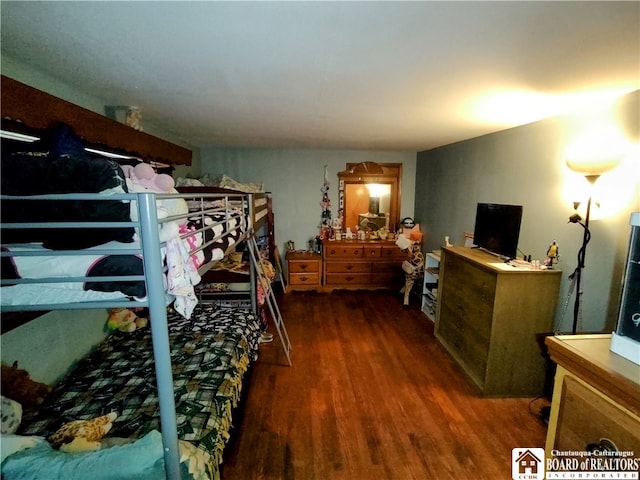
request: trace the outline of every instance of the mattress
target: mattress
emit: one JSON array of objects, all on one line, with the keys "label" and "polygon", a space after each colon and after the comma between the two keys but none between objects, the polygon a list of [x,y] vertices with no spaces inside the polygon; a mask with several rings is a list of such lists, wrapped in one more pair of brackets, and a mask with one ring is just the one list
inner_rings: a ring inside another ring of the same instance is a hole
[{"label": "mattress", "polygon": [[[239,400],[242,388],[242,378],[251,361],[257,358],[261,326],[259,319],[249,310],[217,308],[201,304],[196,307],[190,321],[173,312],[168,315],[178,431],[179,439],[190,443],[200,451],[212,472],[217,472],[232,424],[232,411]],[[150,331],[146,329],[128,333],[117,332],[109,336],[89,355],[80,361],[71,373],[57,385],[36,412],[25,415],[19,434],[47,436],[69,421],[92,418],[114,411],[119,414],[108,436],[140,439],[151,431],[160,429],[158,400]]]}]

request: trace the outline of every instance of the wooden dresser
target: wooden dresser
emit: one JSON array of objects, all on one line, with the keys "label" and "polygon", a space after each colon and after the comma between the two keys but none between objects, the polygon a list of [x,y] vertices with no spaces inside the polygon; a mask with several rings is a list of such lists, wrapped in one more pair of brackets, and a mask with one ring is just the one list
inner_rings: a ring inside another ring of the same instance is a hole
[{"label": "wooden dresser", "polygon": [[562,272],[555,270],[531,270],[511,267],[494,256],[480,250],[463,247],[443,247],[441,253],[435,334],[437,338],[486,396],[536,396],[543,393],[545,374],[545,361],[537,335],[552,332]]},{"label": "wooden dresser", "polygon": [[554,451],[602,451],[616,447],[619,451],[632,451],[637,459],[640,455],[640,366],[610,351],[611,334],[591,335],[564,335],[546,338],[546,342],[550,356],[557,365],[550,420],[546,443],[546,457],[551,458]]},{"label": "wooden dresser", "polygon": [[400,289],[404,284],[404,273],[401,266],[403,260],[407,259],[407,254],[395,245],[395,241],[385,240],[344,240],[340,241],[326,241],[323,245],[323,287],[327,292],[336,289],[376,289],[387,288]]},{"label": "wooden dresser", "polygon": [[288,272],[288,288],[291,290],[321,290],[321,278],[322,256],[318,253],[299,251],[288,251],[285,257],[287,262]]}]

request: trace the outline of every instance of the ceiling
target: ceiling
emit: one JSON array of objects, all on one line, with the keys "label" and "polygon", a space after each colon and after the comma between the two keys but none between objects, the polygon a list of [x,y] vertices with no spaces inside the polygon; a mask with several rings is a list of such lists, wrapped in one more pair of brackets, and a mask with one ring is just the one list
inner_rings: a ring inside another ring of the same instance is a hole
[{"label": "ceiling", "polygon": [[560,112],[567,105],[592,103],[588,94],[617,95],[640,88],[640,2],[383,2],[177,2],[161,1],[115,2],[0,2],[2,53],[111,105],[139,105],[145,121],[195,146],[315,147],[419,151],[534,121]]}]

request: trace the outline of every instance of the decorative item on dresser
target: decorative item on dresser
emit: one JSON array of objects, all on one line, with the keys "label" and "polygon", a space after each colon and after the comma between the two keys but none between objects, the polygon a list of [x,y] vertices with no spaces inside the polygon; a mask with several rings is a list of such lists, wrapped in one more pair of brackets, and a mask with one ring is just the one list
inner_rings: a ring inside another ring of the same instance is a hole
[{"label": "decorative item on dresser", "polygon": [[402,269],[402,263],[407,257],[407,253],[397,247],[394,241],[384,240],[346,240],[340,241],[323,242],[323,289],[329,291],[336,289],[400,289],[404,283],[404,273]]},{"label": "decorative item on dresser", "polygon": [[[640,451],[640,367],[629,360],[610,351],[611,334],[597,334],[593,335],[561,335],[547,338],[546,343],[551,358],[558,366],[555,381],[553,400],[546,444],[546,457],[553,458],[553,451],[595,452],[600,457],[612,459],[625,457],[616,457],[611,451],[634,452],[637,459]],[[612,453],[606,456],[601,452]]]},{"label": "decorative item on dresser", "polygon": [[534,396],[542,393],[545,373],[545,362],[535,336],[552,331],[561,277],[560,270],[534,270],[501,262],[494,256],[484,251],[463,247],[442,247],[435,332],[437,338],[486,396]]},{"label": "decorative item on dresser", "polygon": [[286,257],[288,268],[288,281],[290,290],[321,290],[321,279],[322,257],[320,254],[314,252],[296,251],[287,251]]}]

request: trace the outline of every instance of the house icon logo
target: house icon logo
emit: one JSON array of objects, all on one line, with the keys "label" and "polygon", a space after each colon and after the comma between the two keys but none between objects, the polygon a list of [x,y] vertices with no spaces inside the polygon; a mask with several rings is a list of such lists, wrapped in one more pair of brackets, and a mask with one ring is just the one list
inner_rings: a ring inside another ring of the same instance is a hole
[{"label": "house icon logo", "polygon": [[512,480],[544,480],[545,476],[544,466],[545,452],[543,448],[514,448],[512,451]]}]

